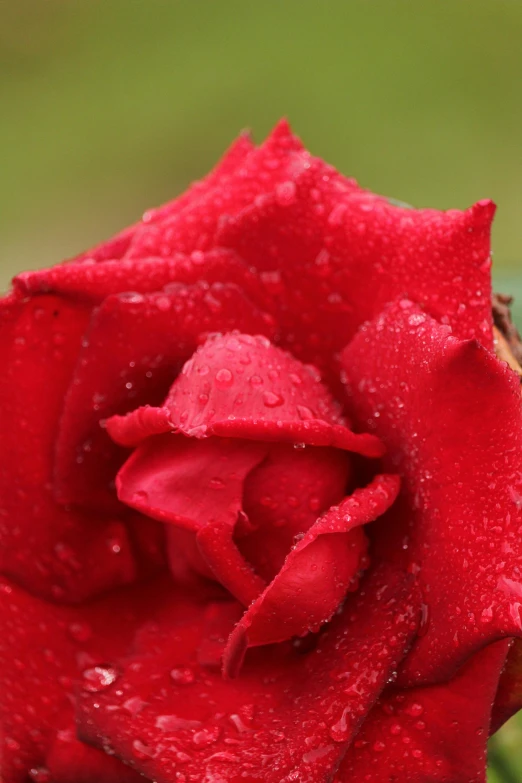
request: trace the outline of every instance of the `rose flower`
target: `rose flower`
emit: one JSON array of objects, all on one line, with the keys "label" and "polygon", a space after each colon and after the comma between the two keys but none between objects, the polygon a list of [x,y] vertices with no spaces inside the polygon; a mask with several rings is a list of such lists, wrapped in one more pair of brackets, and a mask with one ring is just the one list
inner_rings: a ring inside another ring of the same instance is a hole
[{"label": "rose flower", "polygon": [[20,274],[2,304],[0,525],[2,565],[1,709],[4,783],[133,783],[144,778],[159,783],[391,783],[472,783],[484,780],[486,738],[521,705],[521,580],[522,436],[519,375],[495,355],[490,274],[490,228],[495,206],[482,200],[466,211],[415,210],[370,193],[308,153],[283,121],[259,148],[242,134],[207,178],[112,239],[57,267]]}]

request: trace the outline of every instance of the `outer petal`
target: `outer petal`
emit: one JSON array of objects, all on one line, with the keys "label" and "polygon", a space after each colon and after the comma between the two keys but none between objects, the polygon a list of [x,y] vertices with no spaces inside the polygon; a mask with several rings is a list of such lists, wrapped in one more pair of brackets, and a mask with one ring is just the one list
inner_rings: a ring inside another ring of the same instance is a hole
[{"label": "outer petal", "polygon": [[522,640],[516,639],[513,643],[507,656],[506,665],[500,677],[500,678],[493,708],[491,733],[495,732],[510,718],[519,710],[522,709]]},{"label": "outer petal", "polygon": [[368,487],[358,490],[321,516],[289,553],[281,570],[258,598],[248,609],[232,633],[225,652],[224,664],[225,672],[232,676],[237,674],[247,647],[280,642],[295,636],[303,636],[309,631],[316,632],[325,621],[329,620],[358,576],[366,550],[366,541],[361,526],[373,521],[391,506],[399,491],[399,479],[394,476],[378,476]]},{"label": "outer petal", "polygon": [[348,752],[334,783],[364,783],[403,783],[484,783],[486,770],[486,744],[494,695],[499,674],[504,662],[508,643],[504,642],[497,643],[474,655],[458,673],[447,683],[397,692],[392,688],[385,692],[366,720],[353,746]]},{"label": "outer petal", "polygon": [[189,256],[178,254],[168,257],[152,257],[106,261],[102,264],[61,264],[50,268],[22,273],[14,279],[15,288],[25,295],[51,293],[93,304],[99,304],[108,296],[128,292],[144,294],[158,292],[170,283],[194,284],[203,280],[209,284],[217,282],[235,284],[255,302],[263,300],[263,304],[269,304],[256,274],[246,266],[236,254],[227,249],[217,249],[204,253],[197,250]]},{"label": "outer petal", "polygon": [[400,296],[408,296],[424,304],[431,314],[448,322],[460,338],[476,337],[489,349],[492,345],[491,289],[490,280],[490,226],[495,206],[490,202],[480,202],[464,212],[455,211],[416,210],[392,205],[385,199],[357,188],[334,172],[326,172],[322,161],[313,160],[310,166],[293,181],[284,199],[276,190],[264,196],[222,224],[216,243],[232,248],[265,279],[272,282],[274,311],[281,326],[282,341],[298,358],[312,362],[322,369],[331,366],[331,358],[350,340],[361,323],[377,314],[386,303]]},{"label": "outer petal", "polygon": [[[80,703],[80,731],[83,738],[99,747],[108,746],[121,758],[159,783],[169,783],[181,774],[195,783],[207,781],[282,783],[328,780],[342,753],[401,656],[415,626],[417,602],[402,578],[388,571],[374,576],[327,629],[317,650],[303,655],[283,645],[260,655],[254,652],[240,679],[225,682],[215,670],[196,665],[196,655],[188,648],[187,631],[165,623],[147,637],[143,652],[120,663],[122,675],[114,686],[94,696],[83,691]],[[138,698],[144,702],[144,708],[130,722],[122,706],[125,701]],[[171,674],[173,663],[176,667],[176,677]]]},{"label": "outer petal", "polygon": [[147,401],[153,404],[161,401],[182,365],[193,352],[206,333],[219,329],[228,330],[236,327],[256,331],[271,330],[264,317],[234,285],[200,283],[193,286],[173,285],[160,292],[146,295],[124,294],[109,297],[94,313],[65,401],[57,445],[55,479],[57,496],[62,503],[78,503],[98,508],[117,509],[113,480],[127,453],[114,444],[100,425],[109,415],[125,412]]},{"label": "outer petal", "polygon": [[[30,769],[44,766],[49,748],[59,729],[71,726],[73,719],[72,694],[77,680],[84,671],[86,685],[93,693],[113,677],[113,670],[107,667],[107,661],[120,656],[133,639],[136,626],[152,616],[151,606],[158,607],[169,598],[169,583],[163,580],[146,587],[127,588],[101,600],[75,608],[54,605],[34,598],[17,587],[4,582],[0,589],[0,615],[2,630],[0,641],[0,721],[2,728],[2,774],[7,783],[24,782]],[[65,762],[61,750],[56,750],[54,763],[63,766]],[[96,769],[105,764],[94,754]],[[84,760],[88,763],[91,754],[87,753]],[[70,772],[74,778],[74,767]]]},{"label": "outer petal", "polygon": [[[522,430],[519,378],[505,365],[473,341],[461,342],[449,334],[449,327],[439,325],[406,300],[390,306],[381,317],[364,327],[344,352],[342,359],[355,411],[363,425],[371,427],[388,446],[389,462],[404,478],[404,490],[396,522],[406,521],[401,534],[397,527],[393,536],[407,545],[412,569],[418,572],[429,614],[426,634],[419,639],[405,663],[400,682],[410,684],[447,678],[470,653],[496,639],[520,634],[522,598],[520,536],[520,495],[522,476]],[[390,556],[389,545],[384,556]]]},{"label": "outer petal", "polygon": [[134,445],[148,435],[173,429],[192,437],[201,438],[213,435],[256,440],[301,443],[319,446],[333,446],[373,457],[383,454],[381,443],[374,435],[355,434],[346,426],[339,407],[323,384],[315,368],[306,366],[287,353],[275,347],[265,337],[236,334],[211,336],[186,364],[170,391],[162,409],[155,412],[136,410],[126,418],[114,417],[108,424],[109,432],[116,441],[124,445]]},{"label": "outer petal", "polygon": [[28,301],[15,295],[2,301],[2,320],[0,333],[3,377],[0,386],[0,429],[2,433],[2,446],[0,454],[0,528],[1,570],[32,591],[59,599],[79,600],[134,578],[134,563],[126,533],[120,522],[103,516],[95,518],[58,507],[54,501],[52,491],[53,448],[64,396],[70,379],[86,324],[87,314],[84,309],[53,296],[44,296]]},{"label": "outer petal", "polygon": [[33,775],[32,779],[39,783],[49,779],[54,783],[143,783],[144,778],[135,771],[117,759],[98,749],[89,746],[76,739],[76,729],[72,724],[70,728],[58,731],[46,759],[45,767],[38,769],[39,775]]},{"label": "outer petal", "polygon": [[291,132],[287,123],[283,121],[277,125],[268,138],[261,146],[251,152],[240,167],[227,176],[222,177],[215,187],[208,189],[184,209],[151,226],[145,226],[136,231],[125,257],[135,258],[157,255],[168,256],[175,252],[190,252],[197,249],[205,250],[215,245],[215,236],[220,222],[224,215],[237,213],[261,194],[270,191],[280,183],[290,179],[307,165],[310,156],[304,151],[301,143]]}]

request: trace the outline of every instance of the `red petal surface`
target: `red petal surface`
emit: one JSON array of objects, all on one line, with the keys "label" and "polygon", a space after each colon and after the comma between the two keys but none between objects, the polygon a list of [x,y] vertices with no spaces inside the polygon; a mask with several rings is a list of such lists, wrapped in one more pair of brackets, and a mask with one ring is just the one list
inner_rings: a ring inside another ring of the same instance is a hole
[{"label": "red petal surface", "polygon": [[143,783],[144,778],[138,773],[115,758],[102,751],[85,744],[77,739],[75,726],[58,731],[46,760],[43,774],[31,776],[35,783],[45,782],[44,773],[48,772],[48,779],[54,783]]},{"label": "red petal surface", "polygon": [[14,279],[14,286],[24,295],[51,293],[73,298],[92,304],[99,304],[108,296],[125,292],[145,294],[157,292],[170,283],[194,284],[203,280],[210,284],[216,282],[228,282],[236,284],[255,302],[268,300],[266,296],[262,300],[263,290],[260,286],[258,277],[231,250],[217,249],[204,253],[198,250],[188,256],[177,254],[167,258],[159,257],[149,257],[141,259],[107,261],[102,264],[62,264],[46,269],[22,273]]},{"label": "red petal surface", "polygon": [[460,341],[449,334],[449,327],[441,326],[409,302],[403,301],[392,305],[379,318],[362,328],[342,357],[352,399],[360,424],[376,432],[388,448],[387,462],[404,477],[403,492],[392,543],[382,547],[384,557],[393,557],[393,543],[405,545],[423,591],[430,615],[426,633],[417,641],[404,666],[400,682],[410,684],[448,678],[470,653],[495,639],[521,634],[520,608],[522,604],[520,537],[520,505],[522,473],[522,435],[519,379],[508,367],[473,341]]},{"label": "red petal surface", "polygon": [[245,478],[243,498],[243,510],[247,518],[242,525],[241,518],[236,529],[236,541],[241,552],[267,582],[271,581],[280,570],[298,535],[305,533],[322,513],[342,500],[347,493],[350,474],[350,454],[337,449],[316,447],[296,448],[291,444],[271,444],[266,459]]},{"label": "red petal surface", "polygon": [[[302,655],[286,644],[251,656],[238,680],[226,681],[214,669],[196,664],[199,641],[189,625],[172,625],[168,618],[142,640],[143,652],[118,663],[122,676],[102,693],[91,694],[83,690],[80,705],[81,736],[100,747],[109,745],[118,756],[159,783],[172,783],[179,774],[196,783],[211,780],[238,783],[246,780],[267,783],[311,783],[328,778],[347,745],[401,657],[415,627],[418,599],[411,591],[411,584],[387,570],[368,581],[360,594],[351,598],[344,612],[332,621],[315,651]],[[130,699],[140,699],[144,707],[130,719],[122,705]],[[204,618],[193,613],[194,625],[205,635]]]},{"label": "red petal surface", "polygon": [[119,521],[99,515],[95,518],[58,507],[53,499],[52,479],[53,450],[65,393],[72,374],[87,318],[86,310],[52,296],[43,296],[31,301],[12,296],[2,302],[1,348],[3,380],[0,392],[0,429],[2,433],[2,448],[0,452],[0,530],[1,568],[4,573],[35,593],[60,599],[76,601],[134,579],[135,567],[125,530]]},{"label": "red petal surface", "polygon": [[507,656],[506,665],[500,677],[500,678],[493,708],[491,734],[496,731],[519,710],[522,709],[522,641],[518,639],[514,640]]},{"label": "red petal surface", "polygon": [[271,285],[274,311],[281,326],[282,342],[300,359],[313,362],[321,368],[332,366],[332,358],[351,338],[361,323],[377,314],[386,303],[400,296],[408,296],[422,303],[432,315],[450,324],[459,338],[477,337],[486,347],[492,347],[490,263],[490,228],[495,206],[490,202],[480,202],[466,211],[416,210],[392,205],[385,199],[357,188],[332,171],[326,172],[322,161],[313,160],[310,166],[295,178],[285,198],[276,190],[246,206],[242,212],[222,224],[215,242],[233,249]]},{"label": "red petal surface", "polygon": [[192,531],[170,525],[165,525],[166,530],[168,561],[171,575],[176,583],[183,586],[185,590],[197,589],[201,583],[201,579],[211,580],[214,578],[212,572],[204,560],[197,543],[196,536]]},{"label": "red petal surface", "polygon": [[237,213],[261,194],[270,191],[279,184],[291,179],[307,165],[310,156],[304,151],[301,143],[291,132],[287,123],[283,121],[277,125],[264,143],[249,154],[241,165],[229,175],[222,176],[216,186],[207,189],[200,197],[196,198],[184,209],[164,218],[156,225],[145,225],[137,230],[126,253],[126,258],[137,258],[155,255],[169,256],[176,252],[190,252],[198,249],[205,250],[215,245],[215,234],[224,216]]},{"label": "red petal surface", "polygon": [[155,404],[162,400],[183,363],[193,352],[206,333],[219,329],[226,331],[237,327],[254,331],[270,331],[265,318],[234,285],[200,283],[192,286],[174,284],[161,292],[150,294],[124,294],[108,297],[94,313],[65,402],[57,445],[55,478],[57,495],[62,503],[76,503],[117,511],[113,482],[117,471],[127,453],[114,444],[100,425],[100,421],[116,413],[124,413],[145,402]]},{"label": "red petal surface", "polygon": [[267,446],[260,443],[213,438],[203,441],[168,434],[147,439],[126,462],[117,477],[118,496],[121,501],[147,515],[165,522],[172,523],[193,532],[204,558],[215,577],[239,600],[247,607],[266,586],[240,554],[233,540],[234,529],[242,504],[244,477],[265,458]]},{"label": "red petal surface", "polygon": [[311,632],[316,632],[325,621],[329,620],[356,579],[366,552],[366,538],[360,526],[373,521],[390,507],[399,492],[399,479],[394,476],[378,476],[368,487],[358,490],[321,516],[289,553],[281,570],[254,603],[250,605],[230,637],[224,660],[225,672],[230,675],[237,674],[247,647],[279,642]]},{"label": "red petal surface", "polygon": [[[355,434],[345,426],[340,408],[321,381],[315,368],[304,365],[289,354],[275,347],[265,337],[237,334],[211,336],[186,364],[171,389],[163,407],[168,411],[168,418],[163,410],[155,413],[136,411],[124,419],[117,417],[108,422],[109,432],[116,441],[128,445],[134,444],[137,434],[141,437],[159,432],[163,421],[163,431],[174,430],[199,438],[212,435],[247,439],[294,442],[320,446],[333,446],[373,457],[383,454],[381,443],[374,435]],[[150,419],[152,426],[149,433],[145,428]]]},{"label": "red petal surface", "polygon": [[486,780],[486,743],[490,721],[492,703],[499,674],[505,659],[507,642],[499,642],[474,655],[466,665],[447,683],[403,691],[388,689],[370,714],[345,758],[335,779],[336,783],[445,783],[482,783]]},{"label": "red petal surface", "polygon": [[[0,591],[0,615],[2,630],[0,641],[0,665],[2,672],[2,687],[0,695],[0,718],[2,729],[2,774],[6,783],[17,783],[25,780],[30,769],[45,766],[48,750],[58,729],[69,726],[73,720],[72,696],[76,681],[84,671],[87,685],[94,692],[113,676],[107,662],[123,654],[132,640],[136,625],[153,615],[153,609],[169,598],[169,583],[162,580],[147,586],[128,588],[112,593],[109,597],[75,608],[54,605],[33,597],[13,585],[2,583]],[[94,760],[98,768],[100,763],[95,753]],[[86,753],[84,760],[88,762],[90,754]],[[103,668],[95,671],[98,664]]]}]

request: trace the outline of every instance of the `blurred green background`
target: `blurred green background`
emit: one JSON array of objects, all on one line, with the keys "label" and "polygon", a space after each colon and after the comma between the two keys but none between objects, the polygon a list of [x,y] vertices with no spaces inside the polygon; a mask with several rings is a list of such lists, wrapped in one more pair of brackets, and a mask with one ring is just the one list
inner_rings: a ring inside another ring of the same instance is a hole
[{"label": "blurred green background", "polygon": [[[488,196],[499,204],[493,239],[496,287],[522,295],[522,151],[522,0],[257,0],[4,0],[0,5],[0,289],[16,271],[54,263],[81,250],[135,219],[148,207],[168,199],[206,172],[240,129],[250,126],[259,141],[281,115],[286,115],[313,152],[324,157],[369,188],[418,206],[463,207]],[[522,781],[522,721],[513,720],[494,740],[492,782]]]}]

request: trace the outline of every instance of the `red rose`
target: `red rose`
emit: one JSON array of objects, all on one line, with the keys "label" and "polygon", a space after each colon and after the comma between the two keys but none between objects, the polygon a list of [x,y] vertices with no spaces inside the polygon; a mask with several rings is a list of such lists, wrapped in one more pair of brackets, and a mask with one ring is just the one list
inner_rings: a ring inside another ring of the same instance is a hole
[{"label": "red rose", "polygon": [[307,152],[282,122],[259,148],[242,135],[213,172],[177,200],[145,214],[141,222],[67,264],[18,276],[2,310],[1,452],[2,620],[2,712],[5,783],[131,783],[145,778],[165,783],[483,782],[485,746],[492,718],[495,728],[519,707],[520,648],[515,645],[501,677],[511,639],[521,634],[522,437],[519,378],[493,351],[489,243],[493,204],[483,201],[465,211],[410,210],[367,192]]}]

